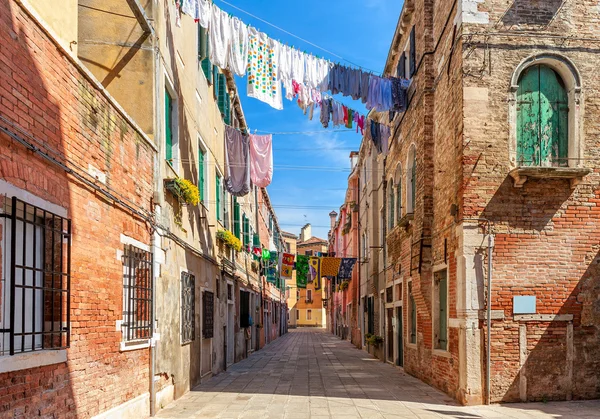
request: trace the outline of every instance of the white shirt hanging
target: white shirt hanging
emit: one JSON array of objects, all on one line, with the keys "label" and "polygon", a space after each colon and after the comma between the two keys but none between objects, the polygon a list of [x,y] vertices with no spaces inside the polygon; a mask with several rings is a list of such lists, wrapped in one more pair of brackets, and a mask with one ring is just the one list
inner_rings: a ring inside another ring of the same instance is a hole
[{"label": "white shirt hanging", "polygon": [[292,49],[287,45],[281,44],[279,58],[279,79],[283,81],[284,83],[292,80]]},{"label": "white shirt hanging", "polygon": [[297,49],[292,49],[291,57],[292,61],[292,79],[299,83],[303,83],[304,79],[305,69],[305,54]]},{"label": "white shirt hanging", "polygon": [[227,62],[229,54],[229,50],[231,41],[231,19],[228,14],[217,7],[213,5],[212,10],[212,15],[210,29],[210,60],[213,64],[222,69],[227,68]]},{"label": "white shirt hanging", "polygon": [[266,34],[258,32],[255,28],[250,27],[248,30],[249,39],[248,56],[248,77],[247,92],[248,96],[262,101],[279,110],[283,108],[282,100],[281,85],[278,74],[279,70],[277,61],[279,57],[280,43],[274,40],[269,38]]},{"label": "white shirt hanging", "polygon": [[197,14],[197,19],[199,20],[199,24],[204,28],[208,29],[212,15],[212,0],[198,0],[197,5],[198,9]]},{"label": "white shirt hanging", "polygon": [[248,62],[248,30],[246,25],[236,17],[234,18],[230,20],[231,26],[231,42],[229,52],[229,57],[228,61],[230,70],[240,77],[245,75]]}]

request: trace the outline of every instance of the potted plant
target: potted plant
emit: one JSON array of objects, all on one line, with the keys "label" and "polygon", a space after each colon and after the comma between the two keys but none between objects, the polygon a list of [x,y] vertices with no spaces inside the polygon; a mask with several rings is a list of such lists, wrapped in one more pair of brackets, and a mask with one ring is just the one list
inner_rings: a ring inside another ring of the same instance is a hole
[{"label": "potted plant", "polygon": [[240,240],[229,230],[224,229],[218,231],[216,235],[217,239],[221,241],[227,246],[239,252],[242,248],[242,244]]},{"label": "potted plant", "polygon": [[198,204],[200,200],[199,191],[198,187],[190,181],[186,179],[178,178],[173,179],[166,179],[165,184],[166,189],[170,191],[173,195],[186,204],[194,206]]},{"label": "potted plant", "polygon": [[372,346],[377,347],[383,343],[384,341],[383,337],[376,335],[372,334],[368,334],[368,335],[366,338],[367,343]]}]

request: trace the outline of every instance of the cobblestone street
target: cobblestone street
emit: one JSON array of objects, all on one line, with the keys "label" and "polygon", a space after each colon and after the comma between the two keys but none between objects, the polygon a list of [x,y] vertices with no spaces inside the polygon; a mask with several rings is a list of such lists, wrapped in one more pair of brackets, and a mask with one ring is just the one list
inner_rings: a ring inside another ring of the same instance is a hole
[{"label": "cobblestone street", "polygon": [[600,401],[515,404],[468,407],[459,406],[452,399],[441,392],[402,372],[402,370],[381,362],[321,329],[296,329],[239,363],[234,365],[226,372],[211,379],[160,411],[157,417],[166,418],[288,418],[292,419],[361,418],[598,418],[600,414]]}]

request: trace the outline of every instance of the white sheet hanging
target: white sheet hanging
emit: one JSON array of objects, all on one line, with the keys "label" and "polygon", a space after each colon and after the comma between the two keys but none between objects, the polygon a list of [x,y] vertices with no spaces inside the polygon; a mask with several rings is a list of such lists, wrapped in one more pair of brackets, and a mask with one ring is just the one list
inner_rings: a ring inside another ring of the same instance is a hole
[{"label": "white sheet hanging", "polygon": [[198,0],[197,7],[198,7],[197,16],[198,21],[199,19],[199,24],[203,27],[207,29],[209,28],[212,14],[212,0]]},{"label": "white sheet hanging", "polygon": [[231,19],[228,14],[217,7],[213,5],[211,22],[209,30],[210,35],[209,39],[210,43],[210,60],[213,64],[222,69],[227,68],[227,64],[231,39]]},{"label": "white sheet hanging", "polygon": [[250,27],[248,30],[249,38],[248,61],[248,77],[247,92],[248,96],[262,101],[279,110],[283,108],[282,100],[281,85],[278,74],[279,69],[277,60],[279,56],[280,43],[268,37],[266,34],[259,32],[254,28]]},{"label": "white sheet hanging", "polygon": [[300,83],[304,83],[305,67],[305,54],[297,49],[292,49],[291,57],[292,61],[292,79]]},{"label": "white sheet hanging", "polygon": [[244,76],[248,65],[248,30],[246,25],[236,17],[235,17],[230,20],[231,26],[231,42],[229,52],[229,59],[228,61],[230,70],[239,76]]}]

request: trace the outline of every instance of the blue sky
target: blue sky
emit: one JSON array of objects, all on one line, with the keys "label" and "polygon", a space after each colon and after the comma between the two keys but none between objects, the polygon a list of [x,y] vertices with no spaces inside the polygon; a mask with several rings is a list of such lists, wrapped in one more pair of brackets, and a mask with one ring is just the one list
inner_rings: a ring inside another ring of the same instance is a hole
[{"label": "blue sky", "polygon": [[[294,101],[283,100],[284,110],[276,110],[257,100],[246,96],[246,77],[237,80],[246,120],[251,130],[274,132],[314,132],[310,134],[273,135],[274,167],[273,183],[267,188],[282,229],[297,234],[306,222],[311,222],[313,235],[327,239],[330,212],[338,209],[343,202],[349,173],[349,152],[359,148],[361,137],[354,129],[350,132],[335,132],[332,126],[325,130],[319,122],[319,114],[316,110],[313,120],[309,121]],[[383,69],[390,44],[402,6],[403,1],[381,0],[226,0],[231,4],[359,65],[380,73]],[[339,59],[241,12],[219,0],[214,0],[216,5],[272,37],[309,53],[348,65]],[[335,97],[346,105],[366,115],[366,110],[360,101],[354,101],[350,98]],[[330,169],[326,170],[297,170],[292,167],[307,166]]]}]

